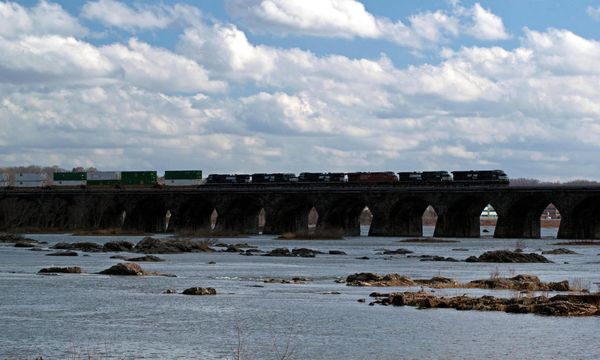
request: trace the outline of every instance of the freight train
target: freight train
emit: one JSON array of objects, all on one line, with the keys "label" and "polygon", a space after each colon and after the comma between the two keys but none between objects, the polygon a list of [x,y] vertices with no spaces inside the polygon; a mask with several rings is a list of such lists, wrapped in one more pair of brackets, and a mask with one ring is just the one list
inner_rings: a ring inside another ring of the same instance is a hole
[{"label": "freight train", "polygon": [[231,184],[301,184],[340,184],[363,185],[383,184],[396,185],[425,186],[439,186],[452,185],[456,186],[481,185],[509,185],[509,178],[503,170],[486,170],[454,171],[450,173],[445,171],[401,172],[373,172],[321,173],[303,172],[297,176],[292,173],[219,174],[211,174],[203,180],[201,170],[170,170],[165,172],[164,181],[159,182],[157,171],[107,171],[73,172],[56,172],[52,174],[52,181],[48,181],[46,174],[16,173],[12,181],[10,175],[0,173],[0,187],[43,187],[47,188],[56,187],[112,187],[116,188],[143,187],[176,187],[215,186]]}]

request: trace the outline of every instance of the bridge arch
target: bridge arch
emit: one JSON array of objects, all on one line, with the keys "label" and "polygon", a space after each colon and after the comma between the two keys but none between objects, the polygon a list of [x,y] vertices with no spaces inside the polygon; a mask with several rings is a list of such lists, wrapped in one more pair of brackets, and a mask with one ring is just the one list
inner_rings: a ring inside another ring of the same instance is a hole
[{"label": "bridge arch", "polygon": [[218,215],[216,226],[221,230],[236,232],[247,234],[259,234],[259,216],[264,206],[263,202],[259,197],[247,196],[240,196],[225,204],[222,208],[217,209]]},{"label": "bridge arch", "polygon": [[[281,234],[287,232],[308,232],[308,221],[309,213],[316,204],[310,198],[300,195],[286,195],[268,204],[264,207],[265,211],[265,222],[263,234]],[[319,208],[317,212],[320,218]]]},{"label": "bridge arch", "polygon": [[564,216],[564,221],[561,221],[558,236],[560,238],[589,239],[600,239],[600,196],[592,196],[584,199],[577,203],[568,213],[568,218]]},{"label": "bridge arch", "polygon": [[553,203],[551,198],[545,195],[530,195],[519,199],[513,202],[507,207],[498,212],[499,217],[496,226],[494,237],[499,238],[540,238],[541,231],[540,220],[540,216],[549,204]]},{"label": "bridge arch", "polygon": [[215,208],[214,203],[203,197],[191,197],[181,202],[180,205],[169,210],[171,213],[171,217],[169,223],[169,228],[176,232],[181,231],[185,231],[210,230],[211,226],[211,216]]},{"label": "bridge arch", "polygon": [[389,216],[389,231],[395,236],[415,236],[419,237],[423,235],[423,216],[426,210],[431,204],[423,198],[413,197],[407,197],[399,200],[392,206]]},{"label": "bridge arch", "polygon": [[489,199],[482,196],[474,195],[465,195],[449,203],[442,211],[438,212],[438,219],[434,233],[434,237],[480,237],[480,216],[485,207],[490,204],[496,208]]},{"label": "bridge arch", "polygon": [[364,198],[357,196],[349,196],[337,199],[327,205],[322,207],[323,212],[319,219],[319,227],[325,231],[332,230],[342,230],[345,235],[357,236],[360,235],[360,216],[363,211],[368,205]]},{"label": "bridge arch", "polygon": [[123,228],[132,229],[148,232],[160,232],[164,231],[165,221],[165,216],[168,209],[165,202],[161,196],[148,196],[137,201],[130,211],[127,211]]}]

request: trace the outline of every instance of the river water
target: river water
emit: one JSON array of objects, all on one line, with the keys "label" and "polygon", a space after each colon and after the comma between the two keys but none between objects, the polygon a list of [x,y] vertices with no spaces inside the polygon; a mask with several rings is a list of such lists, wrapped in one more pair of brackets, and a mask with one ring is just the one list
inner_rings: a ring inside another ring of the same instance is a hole
[{"label": "river water", "polygon": [[[277,359],[287,344],[296,359],[600,359],[600,317],[566,318],[446,309],[420,310],[410,307],[368,306],[369,293],[406,290],[402,288],[361,288],[335,283],[335,279],[357,272],[398,273],[414,278],[427,278],[437,275],[452,277],[462,281],[487,278],[495,271],[506,277],[521,273],[537,275],[544,281],[571,280],[595,290],[600,279],[600,247],[571,246],[579,255],[548,255],[553,264],[493,264],[438,262],[420,262],[416,257],[375,255],[379,249],[404,247],[420,254],[449,256],[461,259],[493,249],[514,249],[518,240],[460,239],[458,243],[425,244],[400,243],[398,238],[358,237],[325,241],[300,241],[276,240],[271,236],[254,236],[241,239],[219,239],[226,243],[247,242],[265,250],[281,247],[307,247],[323,251],[344,250],[347,256],[321,255],[311,258],[244,256],[234,253],[204,253],[161,255],[166,262],[140,264],[147,270],[173,274],[177,276],[114,277],[90,274],[105,269],[119,261],[109,258],[114,253],[91,253],[87,256],[61,258],[7,245],[0,245],[0,359],[32,359],[40,355],[45,359],[111,359]],[[37,234],[28,236],[48,243],[84,241],[104,242],[119,239],[136,242],[142,237],[78,237],[54,234]],[[219,294],[215,296],[190,296],[161,294],[166,289],[183,290],[192,286],[215,287]],[[48,276],[36,274],[41,267],[80,265],[87,274]],[[554,239],[524,240],[527,252],[556,248]],[[305,284],[280,284],[262,283],[265,278],[291,278],[297,276],[313,279]],[[510,296],[512,292],[452,289],[439,291],[451,295],[492,293],[498,296]],[[369,260],[355,259],[367,255]],[[367,303],[356,302],[366,297]],[[553,231],[544,229],[544,236]],[[454,251],[458,247],[469,251]]]}]

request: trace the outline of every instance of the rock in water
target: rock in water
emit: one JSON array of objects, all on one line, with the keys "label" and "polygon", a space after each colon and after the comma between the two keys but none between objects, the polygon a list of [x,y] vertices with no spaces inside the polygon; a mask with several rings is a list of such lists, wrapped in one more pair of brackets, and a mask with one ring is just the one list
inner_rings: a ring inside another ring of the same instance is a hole
[{"label": "rock in water", "polygon": [[115,265],[114,265],[107,269],[100,272],[99,274],[113,275],[126,276],[139,276],[147,274],[139,265],[132,263],[120,263]]},{"label": "rock in water", "polygon": [[170,253],[202,252],[212,252],[213,250],[208,245],[208,243],[201,241],[189,239],[157,239],[150,237],[146,237],[137,243],[134,249],[136,252],[147,253],[163,253],[161,254]]},{"label": "rock in water", "polygon": [[541,255],[533,253],[523,253],[515,252],[507,250],[499,250],[497,251],[489,251],[484,253],[478,257],[474,256],[469,257],[464,261],[469,262],[478,262],[501,263],[551,263],[551,261]]},{"label": "rock in water", "polygon": [[123,252],[132,251],[134,247],[134,244],[130,242],[126,241],[111,241],[104,244],[102,250],[104,252]]},{"label": "rock in water", "polygon": [[147,255],[140,257],[130,258],[126,259],[127,261],[140,262],[160,262],[165,261],[165,260],[159,257],[152,255]]},{"label": "rock in water", "polygon": [[72,267],[55,267],[43,268],[37,273],[68,273],[77,274],[82,273],[82,271],[80,267],[74,266]]},{"label": "rock in water", "polygon": [[202,288],[204,287],[194,287],[186,289],[185,289],[182,294],[187,295],[216,295],[217,293],[215,289],[210,287]]},{"label": "rock in water", "polygon": [[47,256],[78,256],[78,253],[73,251],[61,251],[59,252],[58,252],[47,254]]},{"label": "rock in water", "polygon": [[558,248],[556,249],[542,251],[542,254],[556,255],[569,254],[577,254],[576,252],[569,249],[563,248]]},{"label": "rock in water", "polygon": [[78,250],[86,252],[101,252],[103,247],[99,244],[90,242],[84,242],[68,243],[62,242],[53,246],[54,249],[69,250]]}]

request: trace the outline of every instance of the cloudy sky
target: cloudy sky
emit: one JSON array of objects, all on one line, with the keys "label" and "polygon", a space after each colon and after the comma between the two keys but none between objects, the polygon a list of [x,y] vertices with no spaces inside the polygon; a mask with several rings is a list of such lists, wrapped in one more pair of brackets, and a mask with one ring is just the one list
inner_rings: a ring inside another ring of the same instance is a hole
[{"label": "cloudy sky", "polygon": [[512,177],[534,177],[546,180],[584,178],[600,180],[600,4],[596,1],[430,1],[328,0],[122,1],[108,0],[51,2],[45,1],[0,2],[0,166],[28,165],[95,166],[101,169],[202,169],[207,173],[218,172],[309,171],[505,169]]}]

